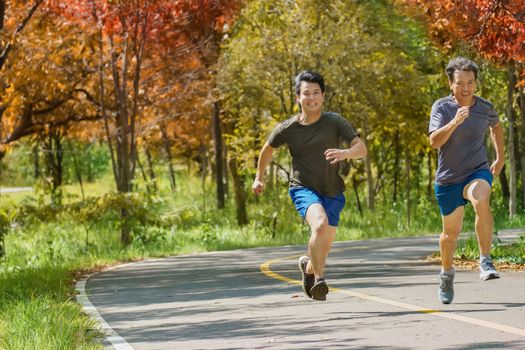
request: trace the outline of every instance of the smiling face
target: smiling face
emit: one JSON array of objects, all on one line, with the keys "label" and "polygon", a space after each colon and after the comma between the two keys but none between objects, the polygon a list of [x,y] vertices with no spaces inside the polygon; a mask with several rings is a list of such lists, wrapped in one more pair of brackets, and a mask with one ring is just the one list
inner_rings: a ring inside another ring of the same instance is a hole
[{"label": "smiling face", "polygon": [[320,113],[324,99],[324,95],[319,84],[310,82],[302,81],[300,88],[300,93],[297,97],[297,101],[301,106],[303,113],[307,114],[311,114]]},{"label": "smiling face", "polygon": [[455,70],[453,76],[453,81],[449,81],[449,85],[452,92],[456,100],[460,106],[468,106],[472,105],[474,97],[474,93],[477,87],[476,83],[476,79],[475,75],[473,71],[465,70]]}]

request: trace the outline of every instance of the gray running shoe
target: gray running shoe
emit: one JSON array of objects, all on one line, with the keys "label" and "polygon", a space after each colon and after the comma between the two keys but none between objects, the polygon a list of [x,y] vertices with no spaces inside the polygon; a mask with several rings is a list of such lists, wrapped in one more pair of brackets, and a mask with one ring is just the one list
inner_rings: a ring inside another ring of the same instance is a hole
[{"label": "gray running shoe", "polygon": [[483,258],[480,264],[480,279],[485,281],[486,280],[498,279],[500,276],[493,264],[491,259],[489,258]]},{"label": "gray running shoe", "polygon": [[302,279],[302,288],[305,294],[310,298],[312,298],[312,293],[311,295],[310,290],[315,283],[315,278],[314,274],[308,274],[307,271],[307,265],[309,260],[309,256],[301,256],[299,259],[298,264],[300,271],[301,269]]},{"label": "gray running shoe", "polygon": [[449,304],[453,301],[454,295],[453,283],[455,272],[453,269],[452,273],[440,273],[440,285],[438,291],[438,296],[440,301],[444,304]]},{"label": "gray running shoe", "polygon": [[326,296],[329,292],[329,288],[324,278],[320,278],[312,287],[310,290],[311,295],[314,300],[322,301],[326,301]]}]

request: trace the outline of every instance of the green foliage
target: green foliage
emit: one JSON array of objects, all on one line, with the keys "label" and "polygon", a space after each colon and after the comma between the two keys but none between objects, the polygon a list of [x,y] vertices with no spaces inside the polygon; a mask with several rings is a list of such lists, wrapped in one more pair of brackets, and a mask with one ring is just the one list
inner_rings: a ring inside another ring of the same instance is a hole
[{"label": "green foliage", "polygon": [[[503,244],[495,232],[492,243],[491,255],[496,261],[520,264],[525,264],[525,234],[521,234],[516,242],[508,244]],[[456,256],[466,259],[475,260],[479,258],[479,248],[476,235],[475,234],[471,234],[467,239],[459,240]]]},{"label": "green foliage", "polygon": [[10,221],[7,214],[4,210],[0,209],[0,260],[5,254],[5,248],[4,239],[8,232],[9,232],[10,226]]},{"label": "green foliage", "polygon": [[77,174],[75,168],[75,160],[76,158],[77,165],[84,182],[92,182],[102,177],[108,171],[110,164],[110,156],[106,145],[99,143],[88,143],[75,141],[71,141],[65,149],[63,162],[64,172],[64,183],[69,184],[78,182]]},{"label": "green foliage", "polygon": [[12,147],[0,161],[0,184],[2,187],[19,186],[27,186],[32,184],[34,180],[34,170],[30,155],[31,148],[26,143],[17,143]]},{"label": "green foliage", "polygon": [[429,149],[426,137],[426,123],[421,123],[421,118],[425,119],[431,102],[426,89],[424,73],[436,73],[428,67],[433,67],[438,55],[421,55],[422,49],[433,52],[417,24],[394,13],[385,1],[354,2],[329,0],[323,1],[303,1],[300,5],[281,1],[252,1],[244,10],[225,48],[218,80],[225,102],[227,119],[235,126],[229,136],[229,143],[242,157],[247,168],[252,166],[254,157],[264,138],[276,123],[297,112],[293,82],[294,75],[304,69],[318,70],[324,75],[328,85],[326,100],[326,109],[337,111],[351,120],[367,141],[374,154],[391,140],[394,132],[401,131],[400,141],[416,151]]},{"label": "green foliage", "polygon": [[[38,164],[38,176],[45,182],[46,154],[42,152],[37,141],[31,140],[16,143],[0,162],[1,180],[0,186],[4,187],[33,185],[35,181],[35,165]],[[100,178],[105,175],[109,168],[109,154],[106,145],[97,143],[87,143],[72,141],[66,144],[62,151],[63,155],[62,165],[63,167],[63,184],[77,183],[78,180],[73,157],[75,157],[77,162],[78,168],[84,182],[92,182]]]}]

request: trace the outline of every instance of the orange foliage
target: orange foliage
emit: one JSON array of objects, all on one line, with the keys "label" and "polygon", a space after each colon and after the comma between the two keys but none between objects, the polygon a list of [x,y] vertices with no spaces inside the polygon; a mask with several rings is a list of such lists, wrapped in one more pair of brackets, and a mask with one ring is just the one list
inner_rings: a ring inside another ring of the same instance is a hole
[{"label": "orange foliage", "polygon": [[513,63],[521,66],[525,65],[525,1],[521,0],[465,0],[461,1],[439,0],[397,0],[396,2],[406,5],[415,6],[423,10],[428,23],[428,27],[431,35],[438,43],[445,47],[450,47],[457,41],[462,41],[471,45],[482,55],[498,63],[504,64]]}]

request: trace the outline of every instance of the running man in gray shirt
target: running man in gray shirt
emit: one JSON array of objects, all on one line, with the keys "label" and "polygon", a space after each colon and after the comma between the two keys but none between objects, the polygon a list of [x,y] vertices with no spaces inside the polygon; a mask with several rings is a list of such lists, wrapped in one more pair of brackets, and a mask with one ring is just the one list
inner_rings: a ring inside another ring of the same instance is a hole
[{"label": "running man in gray shirt", "polygon": [[[464,207],[470,200],[476,213],[475,228],[478,239],[480,254],[480,279],[485,280],[500,278],[490,258],[493,227],[493,219],[489,203],[493,176],[498,176],[504,166],[504,143],[503,128],[491,103],[475,95],[478,71],[478,67],[473,61],[459,57],[450,61],[446,69],[452,94],[436,101],[432,107],[429,126],[429,138],[432,148],[438,149],[438,164],[435,176],[435,193],[442,217],[443,231],[439,240],[442,265],[438,295],[441,302],[445,304],[451,303],[454,297],[453,283],[454,277],[453,259],[464,216]],[[496,154],[496,160],[490,165],[484,143],[487,129],[489,129],[491,138]]]},{"label": "running man in gray shirt", "polygon": [[[340,166],[339,162],[348,159],[365,158],[367,151],[364,142],[359,138],[348,120],[335,113],[323,112],[322,107],[325,94],[325,86],[323,76],[311,71],[303,71],[295,78],[296,100],[301,106],[301,113],[278,124],[262,148],[252,189],[256,195],[261,194],[264,188],[264,177],[265,171],[271,160],[275,148],[285,144],[288,146],[292,160],[292,172],[289,193],[297,210],[310,226],[311,234],[308,245],[308,256],[301,256],[298,263],[302,276],[302,287],[307,296],[316,300],[325,300],[329,289],[325,279],[325,263],[335,237],[340,214],[345,204],[344,183],[338,172]],[[340,144],[341,139],[347,141],[351,147],[344,149]]]}]

